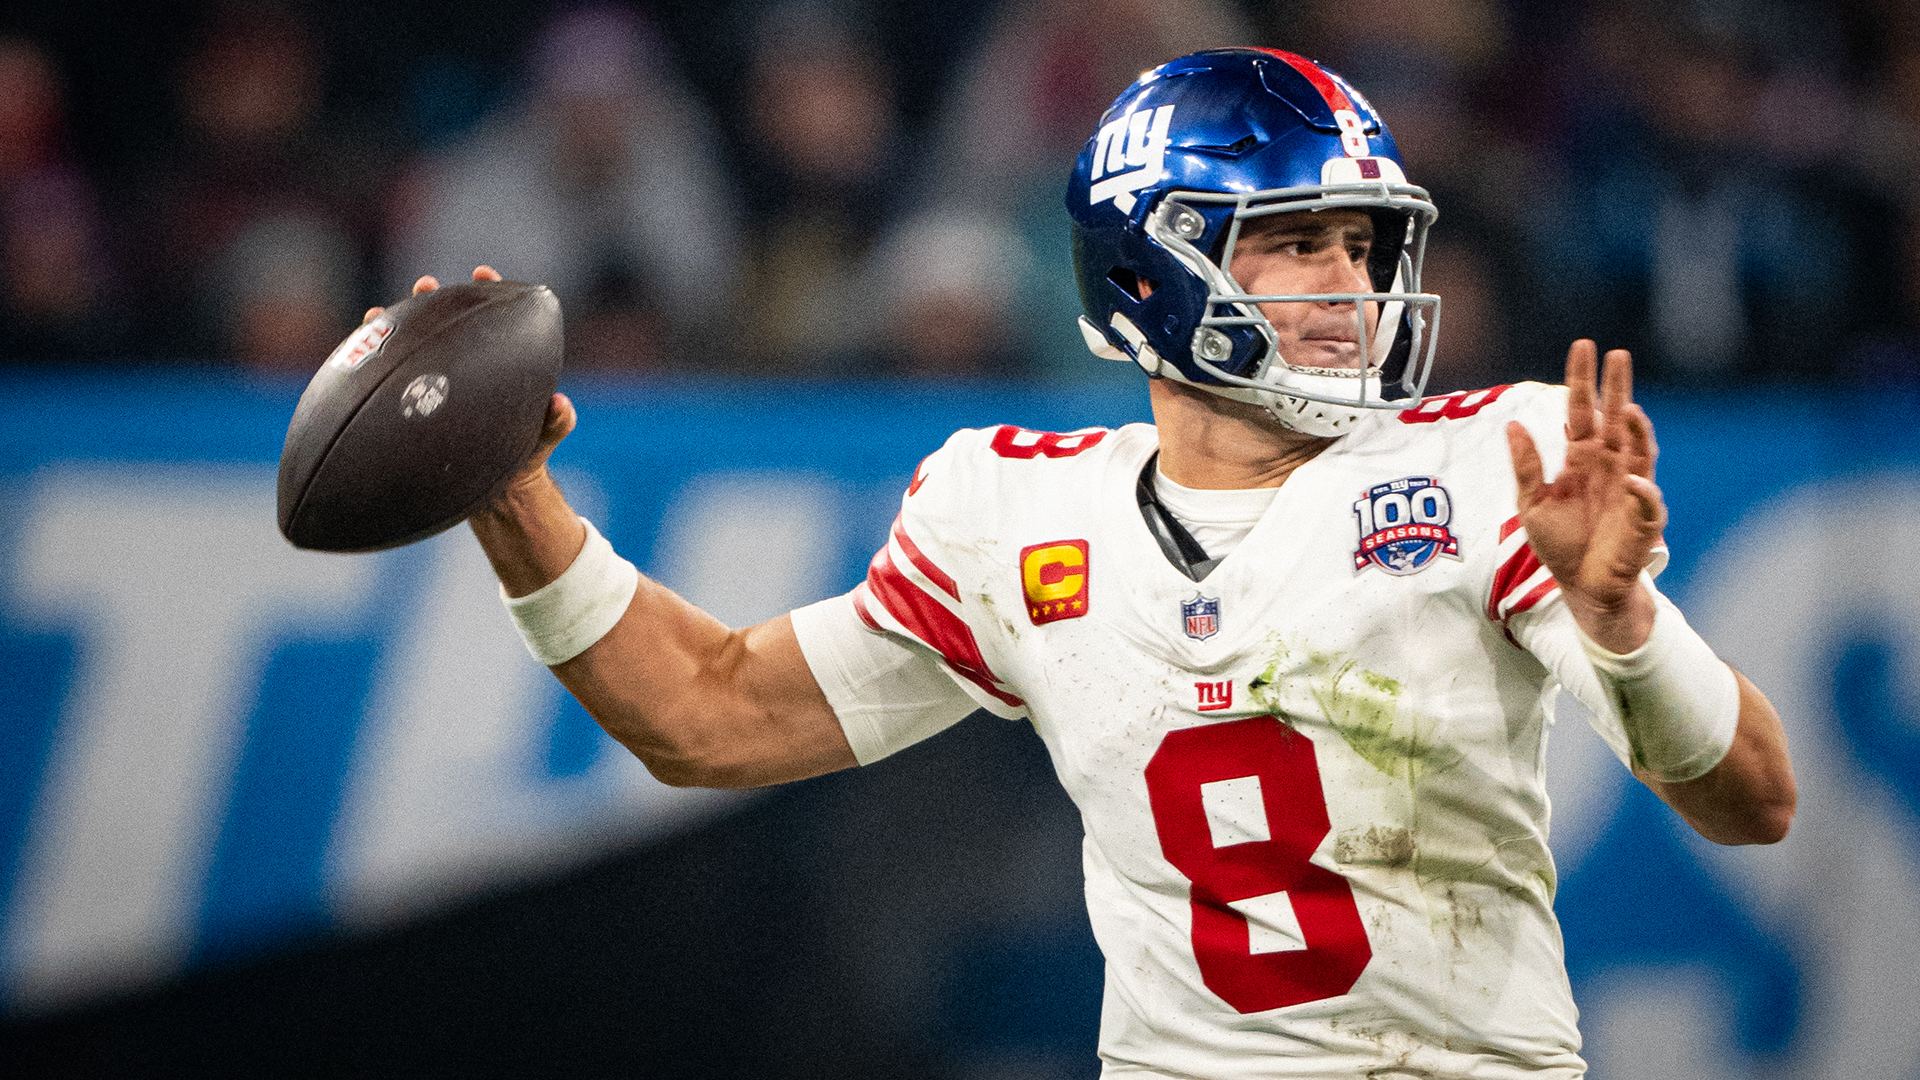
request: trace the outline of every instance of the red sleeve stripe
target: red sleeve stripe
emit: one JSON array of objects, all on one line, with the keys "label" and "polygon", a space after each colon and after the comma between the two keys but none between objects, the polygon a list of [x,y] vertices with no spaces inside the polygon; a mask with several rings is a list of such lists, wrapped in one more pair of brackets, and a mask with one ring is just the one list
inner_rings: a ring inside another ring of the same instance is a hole
[{"label": "red sleeve stripe", "polygon": [[1500,543],[1505,541],[1521,526],[1517,515],[1510,518],[1502,524],[1499,530],[1498,536]]},{"label": "red sleeve stripe", "polygon": [[902,520],[897,516],[891,531],[892,539],[898,543],[910,562],[932,582],[958,602],[960,598],[955,581],[930,560],[905,533]]},{"label": "red sleeve stripe", "polygon": [[854,607],[857,614],[866,626],[878,633],[884,630],[871,613],[868,607],[870,593],[864,580],[851,594]]},{"label": "red sleeve stripe", "polygon": [[1500,610],[1503,601],[1542,568],[1531,547],[1523,544],[1497,571],[1493,583],[1486,611],[1489,621],[1500,622],[1504,620]]},{"label": "red sleeve stripe", "polygon": [[1505,617],[1509,619],[1530,609],[1559,587],[1557,581],[1549,575],[1523,597],[1510,606]]},{"label": "red sleeve stripe", "polygon": [[872,562],[866,583],[872,594],[905,630],[940,654],[952,669],[998,700],[1012,707],[1025,707],[1021,699],[1000,688],[998,679],[985,662],[976,640],[965,623],[898,569],[887,549],[882,547]]}]

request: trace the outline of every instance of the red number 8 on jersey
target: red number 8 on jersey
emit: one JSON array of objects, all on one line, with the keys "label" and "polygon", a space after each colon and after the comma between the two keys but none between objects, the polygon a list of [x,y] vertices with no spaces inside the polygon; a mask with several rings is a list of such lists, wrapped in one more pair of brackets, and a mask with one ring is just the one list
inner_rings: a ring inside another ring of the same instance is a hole
[{"label": "red number 8 on jersey", "polygon": [[1145,770],[1145,778],[1163,854],[1191,882],[1192,944],[1205,985],[1240,1013],[1270,1010],[1348,993],[1373,955],[1348,881],[1308,860],[1331,828],[1312,742],[1269,715],[1169,732]]}]

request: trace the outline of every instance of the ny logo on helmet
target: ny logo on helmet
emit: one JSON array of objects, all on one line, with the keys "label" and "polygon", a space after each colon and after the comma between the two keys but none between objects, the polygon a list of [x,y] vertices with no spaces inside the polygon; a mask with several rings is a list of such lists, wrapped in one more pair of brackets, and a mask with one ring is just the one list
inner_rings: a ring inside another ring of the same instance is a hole
[{"label": "ny logo on helmet", "polygon": [[1110,198],[1123,213],[1131,213],[1136,200],[1132,193],[1157,181],[1163,169],[1165,154],[1170,144],[1169,132],[1175,106],[1166,105],[1151,109],[1139,109],[1135,107],[1099,129],[1091,166],[1090,203],[1095,205]]}]

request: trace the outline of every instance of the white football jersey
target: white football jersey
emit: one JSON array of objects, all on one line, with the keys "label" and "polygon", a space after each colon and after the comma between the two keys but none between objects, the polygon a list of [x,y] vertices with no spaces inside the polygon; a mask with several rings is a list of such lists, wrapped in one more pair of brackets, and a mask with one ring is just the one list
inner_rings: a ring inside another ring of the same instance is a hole
[{"label": "white football jersey", "polygon": [[[1375,413],[1289,477],[1253,531],[1199,583],[1169,562],[1143,520],[1135,488],[1158,443],[1151,425],[1051,434],[1006,427],[959,432],[919,467],[887,544],[858,590],[795,613],[801,644],[862,763],[885,756],[981,705],[1001,717],[1030,719],[1084,820],[1086,901],[1107,968],[1100,1051],[1108,1072],[1199,1078],[1333,1077],[1579,1077],[1584,1071],[1556,918],[1542,760],[1552,700],[1562,681],[1604,709],[1554,583],[1524,542],[1504,429],[1510,418],[1526,423],[1551,468],[1565,456],[1565,389],[1530,383],[1431,399],[1407,414]],[[1612,725],[1602,732],[1620,753],[1626,741]]]}]

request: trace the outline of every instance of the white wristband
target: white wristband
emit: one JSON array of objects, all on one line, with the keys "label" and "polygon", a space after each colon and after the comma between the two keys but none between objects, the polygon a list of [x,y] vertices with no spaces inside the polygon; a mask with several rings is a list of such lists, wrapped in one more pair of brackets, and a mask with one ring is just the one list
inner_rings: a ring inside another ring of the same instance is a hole
[{"label": "white wristband", "polygon": [[632,563],[616,554],[611,545],[585,517],[580,518],[587,534],[585,545],[572,564],[558,578],[525,597],[512,598],[501,588],[502,599],[532,657],[549,667],[572,659],[601,639],[621,619],[637,589],[640,575]]},{"label": "white wristband", "polygon": [[1686,621],[1677,608],[1656,593],[1656,618],[1648,640],[1629,654],[1613,654],[1579,632],[1579,640],[1611,702],[1618,711],[1636,762],[1658,779],[1674,783],[1697,778],[1716,766],[1731,747],[1738,725],[1739,689],[1732,671]]}]

